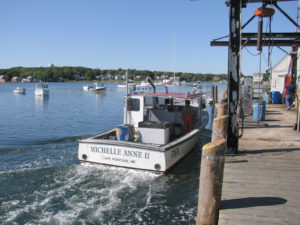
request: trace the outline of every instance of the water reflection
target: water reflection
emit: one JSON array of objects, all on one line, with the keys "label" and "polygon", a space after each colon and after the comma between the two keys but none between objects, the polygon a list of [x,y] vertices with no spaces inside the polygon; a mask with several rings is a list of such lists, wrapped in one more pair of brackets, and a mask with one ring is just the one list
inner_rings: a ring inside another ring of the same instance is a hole
[{"label": "water reflection", "polygon": [[48,106],[49,100],[49,96],[35,96],[35,104],[36,108],[41,109],[43,109]]}]

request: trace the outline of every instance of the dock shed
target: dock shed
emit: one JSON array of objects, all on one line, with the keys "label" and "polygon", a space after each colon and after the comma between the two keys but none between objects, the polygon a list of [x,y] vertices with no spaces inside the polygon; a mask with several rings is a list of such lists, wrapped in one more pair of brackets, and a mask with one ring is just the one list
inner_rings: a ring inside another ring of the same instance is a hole
[{"label": "dock shed", "polygon": [[[272,67],[270,72],[271,72],[272,77],[271,78],[271,91],[278,91],[282,94],[284,92],[284,88],[286,79],[290,79],[291,77],[291,55],[287,54],[279,61],[279,62]],[[299,89],[300,79],[300,60],[299,58],[300,52],[298,49],[297,54],[297,74],[296,83]]]}]

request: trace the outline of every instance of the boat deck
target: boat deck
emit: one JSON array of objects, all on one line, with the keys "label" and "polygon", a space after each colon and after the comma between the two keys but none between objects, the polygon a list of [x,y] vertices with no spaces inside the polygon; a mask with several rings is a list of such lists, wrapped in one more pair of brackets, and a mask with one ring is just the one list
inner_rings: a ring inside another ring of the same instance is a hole
[{"label": "boat deck", "polygon": [[287,111],[284,105],[267,105],[266,117],[266,121],[260,121],[258,128],[256,122],[252,121],[252,116],[246,119],[244,134],[239,143],[239,154],[236,156],[226,156],[221,208],[220,212],[219,221],[220,225],[238,224],[257,225],[265,224],[276,225],[300,225],[300,133],[293,130],[293,125],[295,122],[295,110]]}]

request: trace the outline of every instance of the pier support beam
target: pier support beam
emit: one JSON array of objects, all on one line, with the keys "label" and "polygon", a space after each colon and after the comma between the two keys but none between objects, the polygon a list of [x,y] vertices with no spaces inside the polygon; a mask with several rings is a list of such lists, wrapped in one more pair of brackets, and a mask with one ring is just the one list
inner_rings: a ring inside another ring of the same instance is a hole
[{"label": "pier support beam", "polygon": [[228,54],[228,95],[229,115],[228,128],[227,149],[227,153],[232,153],[236,154],[238,151],[238,138],[237,113],[237,108],[239,100],[239,93],[240,71],[240,64],[241,42],[241,16],[242,0],[230,0],[230,8],[229,15],[230,13],[229,30],[230,36]]}]

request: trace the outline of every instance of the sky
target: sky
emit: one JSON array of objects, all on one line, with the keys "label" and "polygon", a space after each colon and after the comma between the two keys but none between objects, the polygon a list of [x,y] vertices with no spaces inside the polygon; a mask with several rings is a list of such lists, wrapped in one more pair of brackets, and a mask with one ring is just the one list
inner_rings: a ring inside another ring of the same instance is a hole
[{"label": "sky", "polygon": [[[210,43],[213,39],[227,35],[229,31],[229,9],[225,4],[225,0],[132,0],[1,0],[0,5],[0,68],[8,68],[16,66],[31,67],[45,67],[52,63],[56,66],[80,66],[104,69],[132,69],[158,71],[168,71],[200,73],[227,73],[228,59],[228,47],[211,47]],[[241,70],[244,75],[251,75],[259,70],[259,58],[256,47],[248,47],[242,50]],[[296,27],[277,10],[272,20],[272,32],[296,32]],[[282,8],[296,21],[298,1],[290,2],[279,2],[278,5]],[[252,3],[242,10],[242,25],[253,15],[255,9],[262,4]],[[272,65],[276,64],[286,53],[274,46],[272,53]],[[257,32],[257,17],[242,31],[247,32]],[[263,48],[261,73],[267,69],[267,48]],[[268,20],[264,19],[264,30],[266,30]],[[291,48],[285,48],[288,52]]]}]

